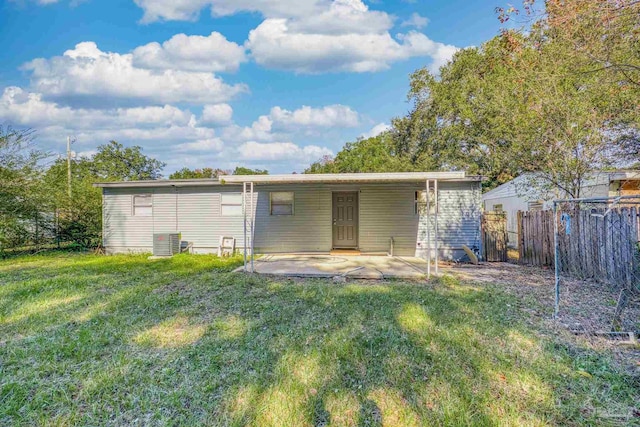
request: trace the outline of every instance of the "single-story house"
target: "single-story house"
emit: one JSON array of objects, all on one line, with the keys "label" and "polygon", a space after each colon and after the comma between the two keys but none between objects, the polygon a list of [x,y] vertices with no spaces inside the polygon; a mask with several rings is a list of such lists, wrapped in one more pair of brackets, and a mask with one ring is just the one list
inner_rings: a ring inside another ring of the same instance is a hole
[{"label": "single-story house", "polygon": [[224,176],[219,179],[164,180],[96,183],[103,190],[103,245],[108,254],[124,252],[152,252],[154,233],[181,233],[181,240],[189,242],[194,253],[217,253],[221,236],[233,236],[240,251],[246,246],[258,254],[291,253],[328,253],[335,249],[356,250],[364,254],[389,254],[426,257],[429,248],[437,249],[440,258],[461,259],[465,256],[462,246],[480,249],[481,178],[460,172],[309,174]]},{"label": "single-story house", "polygon": [[[531,185],[531,180],[536,178],[531,174],[524,174],[483,194],[483,207],[485,211],[502,211],[506,213],[509,245],[517,246],[517,211],[531,211],[551,209],[554,199],[568,198],[567,194],[559,189],[542,191]],[[611,172],[596,172],[590,178],[586,179],[581,189],[580,197],[589,198],[601,198],[640,194],[640,170],[624,170]]]}]

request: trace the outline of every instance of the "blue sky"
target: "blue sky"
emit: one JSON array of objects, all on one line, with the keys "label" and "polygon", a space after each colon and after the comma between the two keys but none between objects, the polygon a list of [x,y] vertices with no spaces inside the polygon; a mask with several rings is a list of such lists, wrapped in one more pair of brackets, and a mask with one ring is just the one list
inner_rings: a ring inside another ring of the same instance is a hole
[{"label": "blue sky", "polygon": [[476,45],[496,35],[500,27],[494,11],[500,0],[363,1],[350,0],[13,0],[0,4],[0,42],[4,49],[0,66],[0,124],[37,129],[37,145],[54,153],[63,153],[67,134],[76,138],[74,149],[80,156],[92,153],[98,145],[114,139],[126,145],[141,145],[145,152],[167,163],[165,174],[185,166],[231,168],[237,165],[265,168],[274,173],[300,171],[319,157],[336,153],[346,142],[382,131],[393,117],[405,114],[409,107],[406,101],[409,73],[423,66],[435,71],[459,48]]}]

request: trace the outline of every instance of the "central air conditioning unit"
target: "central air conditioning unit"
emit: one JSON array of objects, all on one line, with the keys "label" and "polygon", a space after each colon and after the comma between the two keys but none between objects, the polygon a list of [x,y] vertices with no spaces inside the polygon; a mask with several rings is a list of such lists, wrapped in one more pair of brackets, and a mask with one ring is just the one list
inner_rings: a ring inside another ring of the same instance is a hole
[{"label": "central air conditioning unit", "polygon": [[153,235],[153,256],[171,256],[180,253],[180,249],[181,233],[160,233]]}]

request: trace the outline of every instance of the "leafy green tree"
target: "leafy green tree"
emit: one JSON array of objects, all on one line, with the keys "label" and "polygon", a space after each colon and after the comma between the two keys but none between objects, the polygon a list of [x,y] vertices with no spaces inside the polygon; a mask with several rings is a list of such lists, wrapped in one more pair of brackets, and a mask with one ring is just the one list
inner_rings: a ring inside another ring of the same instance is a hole
[{"label": "leafy green tree", "polygon": [[41,162],[49,155],[32,147],[34,131],[29,129],[21,129],[5,128],[0,126],[0,254],[7,248],[30,244],[34,240],[38,240],[36,234],[42,234],[47,227],[46,218],[41,215],[40,211],[44,202],[43,193],[39,191],[39,180],[42,174]]},{"label": "leafy green tree", "polygon": [[418,163],[413,163],[410,158],[397,155],[392,141],[392,137],[390,133],[385,132],[375,137],[359,140],[355,142],[347,143],[343,149],[333,158],[329,157],[325,157],[315,162],[306,169],[304,173],[346,173],[369,172],[388,172],[411,171],[417,170],[422,166]]},{"label": "leafy green tree", "polygon": [[140,146],[126,147],[112,140],[109,144],[100,145],[95,155],[85,158],[73,159],[71,163],[71,198],[68,193],[67,164],[66,159],[58,159],[48,168],[41,181],[42,193],[47,195],[47,206],[57,219],[57,232],[62,241],[72,241],[84,247],[93,247],[100,243],[102,223],[102,194],[100,189],[93,186],[96,181],[123,181],[153,179],[159,179],[164,163],[143,154]]},{"label": "leafy green tree", "polygon": [[67,159],[59,159],[52,164],[44,175],[41,183],[42,191],[46,191],[48,199],[48,205],[57,218],[57,233],[60,240],[66,242],[74,242],[83,247],[93,247],[98,245],[100,241],[102,222],[102,194],[100,189],[92,186],[99,178],[94,173],[94,164],[91,158],[74,159],[71,164],[72,177],[71,182],[71,198],[68,194]]},{"label": "leafy green tree", "polygon": [[[591,2],[576,0],[572,2],[548,1],[548,11],[526,31],[506,31],[478,48],[470,48],[458,52],[450,63],[441,68],[439,79],[425,69],[416,71],[411,77],[410,97],[415,105],[408,116],[394,121],[395,142],[398,153],[414,158],[421,155],[434,156],[440,166],[452,169],[463,169],[489,177],[488,186],[495,186],[525,172],[534,172],[539,181],[532,184],[563,190],[566,195],[578,197],[584,182],[595,169],[608,168],[629,160],[629,154],[638,141],[639,86],[635,84],[640,67],[637,50],[626,45],[637,46],[637,38],[623,36],[637,31],[637,14],[625,12],[624,19],[610,14],[610,10],[592,5],[615,2]],[[583,40],[592,40],[583,19],[609,44],[606,49],[594,41],[594,47]],[[604,56],[617,57],[616,64],[627,64],[611,71],[593,57]],[[626,4],[638,13],[638,2],[616,2]],[[611,32],[609,22],[618,21]]]},{"label": "leafy green tree", "polygon": [[269,175],[268,170],[246,168],[248,167],[237,166],[239,167],[236,167],[232,174],[235,175]]},{"label": "leafy green tree", "polygon": [[121,144],[113,140],[108,143],[99,146],[97,152],[91,159],[91,166],[93,174],[99,179],[121,181],[146,180],[162,179],[162,170],[166,164],[162,162],[142,154],[142,148],[138,146],[129,147],[125,147]]},{"label": "leafy green tree", "polygon": [[190,169],[185,167],[169,175],[169,179],[197,179],[216,178],[222,175],[229,175],[229,171],[226,170],[209,168],[209,167],[198,169]]}]

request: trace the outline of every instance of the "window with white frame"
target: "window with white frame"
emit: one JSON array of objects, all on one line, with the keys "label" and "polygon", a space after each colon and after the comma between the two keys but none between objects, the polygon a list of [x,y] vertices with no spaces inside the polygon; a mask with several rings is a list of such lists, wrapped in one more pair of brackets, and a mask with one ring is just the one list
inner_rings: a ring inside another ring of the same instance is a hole
[{"label": "window with white frame", "polygon": [[243,199],[242,193],[222,193],[220,200],[220,210],[221,216],[243,216],[243,207],[242,209],[243,202],[242,197]]},{"label": "window with white frame", "polygon": [[493,211],[498,212],[503,212],[503,204],[494,204],[493,207]]},{"label": "window with white frame", "polygon": [[132,212],[133,216],[137,216],[146,217],[152,216],[153,212],[152,199],[152,194],[142,194],[140,195],[133,195],[132,208]]},{"label": "window with white frame", "polygon": [[270,192],[270,215],[279,216],[294,215],[294,192]]},{"label": "window with white frame", "polygon": [[528,203],[528,210],[531,211],[542,211],[544,206],[542,201],[531,201],[529,202]]},{"label": "window with white frame", "polygon": [[[414,214],[426,214],[427,210],[427,193],[425,189],[420,191],[415,191],[414,202]],[[430,213],[435,213],[435,203],[436,205],[435,197],[435,193],[434,189],[430,189],[429,192],[430,200],[429,198]]]}]

